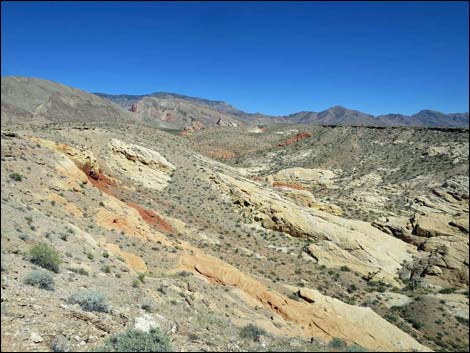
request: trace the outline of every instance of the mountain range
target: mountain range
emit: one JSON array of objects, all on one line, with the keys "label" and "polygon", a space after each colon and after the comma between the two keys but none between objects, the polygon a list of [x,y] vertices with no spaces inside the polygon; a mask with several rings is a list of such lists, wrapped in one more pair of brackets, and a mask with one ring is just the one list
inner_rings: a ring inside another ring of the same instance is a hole
[{"label": "mountain range", "polygon": [[303,111],[286,116],[271,116],[259,113],[248,113],[222,101],[217,101],[164,92],[159,92],[146,95],[116,95],[101,93],[90,93],[47,80],[32,78],[10,76],[1,78],[1,90],[2,94],[1,107],[2,116],[6,121],[19,123],[25,121],[33,122],[46,121],[102,121],[106,122],[119,120],[123,121],[140,122],[163,128],[174,129],[182,129],[196,122],[202,127],[219,126],[286,124],[345,125],[362,126],[405,126],[469,128],[469,112],[447,114],[430,110],[422,110],[414,115],[390,114],[375,116],[340,106],[335,106],[320,112]]}]

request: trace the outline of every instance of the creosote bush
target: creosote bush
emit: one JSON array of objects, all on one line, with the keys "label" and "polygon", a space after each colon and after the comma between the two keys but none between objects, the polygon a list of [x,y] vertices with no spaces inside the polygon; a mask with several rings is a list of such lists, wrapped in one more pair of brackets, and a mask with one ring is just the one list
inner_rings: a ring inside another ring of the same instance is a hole
[{"label": "creosote bush", "polygon": [[11,176],[9,177],[15,181],[22,181],[23,177],[23,176],[17,173],[12,173],[8,176]]},{"label": "creosote bush", "polygon": [[25,284],[40,288],[41,289],[50,290],[50,291],[54,290],[54,281],[52,276],[49,272],[41,270],[36,270],[29,273],[25,276],[24,281]]},{"label": "creosote bush", "polygon": [[59,271],[59,266],[61,262],[60,256],[58,252],[53,248],[44,243],[39,244],[35,245],[29,250],[30,260],[32,263],[51,271],[58,273]]},{"label": "creosote bush", "polygon": [[157,328],[154,328],[147,333],[136,330],[130,330],[120,334],[115,335],[110,338],[101,346],[94,349],[95,352],[172,352],[173,350],[168,337]]},{"label": "creosote bush", "polygon": [[259,341],[261,336],[266,334],[266,332],[264,329],[260,328],[253,324],[248,324],[242,328],[240,332],[240,336],[243,338],[251,339],[255,341]]},{"label": "creosote bush", "polygon": [[105,301],[105,297],[99,292],[92,290],[84,290],[74,294],[68,299],[68,303],[73,304],[79,304],[82,310],[87,311],[108,312],[108,306]]}]

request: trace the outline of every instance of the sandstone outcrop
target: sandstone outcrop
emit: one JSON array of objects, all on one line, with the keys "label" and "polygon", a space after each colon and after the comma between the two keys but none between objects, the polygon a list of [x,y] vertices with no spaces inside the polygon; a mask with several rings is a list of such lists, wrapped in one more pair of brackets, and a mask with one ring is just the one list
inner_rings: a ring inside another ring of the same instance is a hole
[{"label": "sandstone outcrop", "polygon": [[399,285],[395,278],[404,261],[411,261],[412,254],[416,252],[414,247],[384,233],[365,222],[344,219],[318,210],[302,207],[276,193],[263,189],[253,182],[234,178],[223,174],[219,174],[213,179],[241,210],[245,217],[253,222],[259,222],[266,228],[283,232],[295,237],[302,237],[313,241],[307,250],[320,265],[331,267],[349,266],[362,275],[384,280],[395,285]]},{"label": "sandstone outcrop", "polygon": [[393,351],[410,350],[425,351],[429,350],[405,333],[382,318],[369,308],[356,307],[323,295],[314,290],[301,289],[308,298],[310,303],[297,302],[269,289],[259,282],[220,260],[207,255],[197,254],[195,255],[186,255],[181,258],[181,267],[203,276],[213,283],[232,286],[239,289],[266,308],[281,316],[284,320],[295,323],[300,327],[300,333],[305,337],[313,337],[328,341],[334,338],[340,338],[349,343],[354,343],[372,350]]},{"label": "sandstone outcrop", "polygon": [[287,146],[298,142],[304,139],[311,137],[311,134],[307,132],[300,132],[295,135],[289,138],[285,141],[277,145],[281,147],[286,146]]},{"label": "sandstone outcrop", "polygon": [[177,168],[169,162],[159,153],[155,151],[138,145],[126,143],[116,139],[112,139],[108,144],[108,154],[106,160],[109,167],[117,173],[121,174],[130,179],[139,183],[148,188],[160,190],[166,187],[171,178],[170,174]]},{"label": "sandstone outcrop", "polygon": [[339,206],[332,204],[321,202],[315,199],[312,193],[308,191],[304,190],[297,190],[289,190],[284,192],[283,194],[294,201],[297,204],[301,206],[311,208],[329,213],[334,215],[341,216],[343,212]]},{"label": "sandstone outcrop", "polygon": [[216,126],[221,127],[236,127],[239,125],[233,121],[228,121],[224,120],[221,118],[219,118],[216,123]]},{"label": "sandstone outcrop", "polygon": [[315,185],[326,186],[331,186],[335,177],[335,173],[333,171],[324,169],[311,169],[295,167],[281,170],[276,173],[271,175],[267,177],[267,181],[271,184],[275,182],[279,182],[299,184],[307,188],[310,188]]},{"label": "sandstone outcrop", "polygon": [[380,229],[409,243],[416,245],[420,252],[412,262],[406,264],[400,274],[401,278],[419,282],[425,279],[432,283],[445,286],[454,285],[458,286],[469,283],[468,269],[469,265],[469,259],[468,250],[469,244],[468,217],[457,217],[442,213],[431,213],[426,215],[418,214],[410,219],[399,217],[377,220],[372,224]]},{"label": "sandstone outcrop", "polygon": [[192,134],[197,131],[199,131],[205,128],[203,124],[201,122],[194,120],[193,120],[190,125],[186,126],[181,132],[180,135],[183,136],[188,136]]}]

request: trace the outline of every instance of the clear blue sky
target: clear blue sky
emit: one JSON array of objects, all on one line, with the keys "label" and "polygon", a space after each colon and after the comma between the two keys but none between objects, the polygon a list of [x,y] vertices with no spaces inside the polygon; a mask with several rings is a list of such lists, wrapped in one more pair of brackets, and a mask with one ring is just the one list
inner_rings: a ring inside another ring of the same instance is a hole
[{"label": "clear blue sky", "polygon": [[468,111],[469,59],[469,2],[270,2],[248,3],[225,2],[215,3],[176,2],[172,3],[128,2],[86,3],[2,2],[2,66],[2,74],[46,78],[92,92],[139,94],[164,91],[226,101],[246,111],[282,115],[304,110],[320,111],[334,105],[341,105],[373,114],[392,113],[412,114],[424,108],[448,112]]}]

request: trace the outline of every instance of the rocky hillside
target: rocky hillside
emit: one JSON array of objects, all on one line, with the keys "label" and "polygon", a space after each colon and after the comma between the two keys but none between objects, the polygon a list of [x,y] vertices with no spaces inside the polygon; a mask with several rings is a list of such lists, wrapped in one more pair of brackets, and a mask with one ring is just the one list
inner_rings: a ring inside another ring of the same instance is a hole
[{"label": "rocky hillside", "polygon": [[18,124],[27,123],[40,124],[48,122],[100,122],[134,121],[135,119],[132,115],[113,103],[89,93],[47,80],[12,76],[1,78],[1,104],[2,124]]},{"label": "rocky hillside", "polygon": [[[33,125],[3,123],[1,145],[1,278],[1,351],[118,351],[146,349],[184,351],[437,351],[468,350],[468,255],[469,237],[468,130],[396,128],[332,127],[295,125],[204,127],[183,136],[132,120],[117,119],[107,124],[90,120],[54,122],[47,118]],[[81,108],[96,116],[94,101]],[[189,110],[189,103],[173,102],[177,108]],[[72,113],[75,99],[64,109]]]}]

